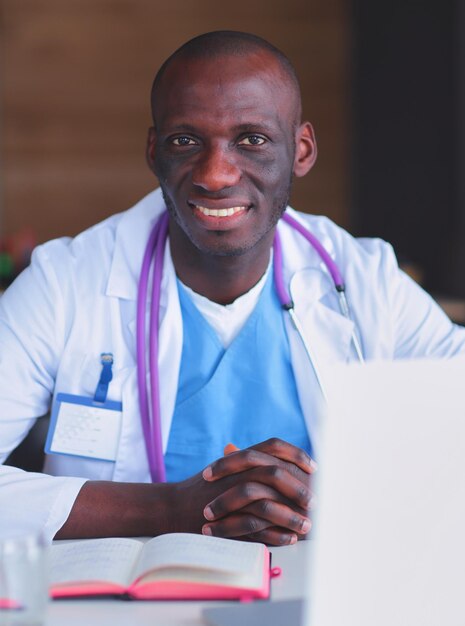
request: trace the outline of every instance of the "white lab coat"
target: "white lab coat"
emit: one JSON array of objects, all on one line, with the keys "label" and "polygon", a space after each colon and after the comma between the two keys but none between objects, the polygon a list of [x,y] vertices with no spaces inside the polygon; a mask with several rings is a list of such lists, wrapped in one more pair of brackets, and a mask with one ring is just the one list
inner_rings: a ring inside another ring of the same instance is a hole
[{"label": "white lab coat", "polygon": [[[123,401],[122,433],[115,463],[52,454],[46,459],[45,474],[33,474],[0,465],[0,530],[33,526],[50,538],[62,527],[85,478],[146,483],[150,479],[139,414],[135,354],[135,328],[137,283],[145,245],[154,222],[165,207],[159,189],[148,195],[129,211],[111,217],[74,238],[54,240],[36,249],[31,264],[0,299],[0,462],[22,440],[37,417],[47,413],[53,394],[63,392],[93,397],[100,373],[100,353],[114,353],[114,376],[108,398]],[[346,280],[348,298],[366,358],[446,357],[465,351],[465,330],[454,326],[426,293],[399,271],[391,247],[380,240],[357,241],[326,218],[294,213],[318,238],[338,264]],[[285,283],[291,283],[297,313],[313,351],[323,380],[331,374],[332,363],[356,358],[350,338],[354,324],[340,314],[333,284],[318,255],[298,233],[286,224],[280,223]],[[167,245],[162,282],[159,361],[163,444],[166,448],[175,401],[182,345],[182,323],[173,264]],[[317,441],[315,417],[320,390],[295,329],[288,323],[288,334],[299,395],[313,444]]]}]

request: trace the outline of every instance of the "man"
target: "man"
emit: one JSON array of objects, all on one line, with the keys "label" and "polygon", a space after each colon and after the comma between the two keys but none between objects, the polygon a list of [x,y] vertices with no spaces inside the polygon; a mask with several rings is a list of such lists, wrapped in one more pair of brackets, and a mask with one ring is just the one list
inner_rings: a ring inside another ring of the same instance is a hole
[{"label": "man", "polygon": [[[290,225],[280,222],[278,229],[283,250],[282,271],[312,351],[311,364],[295,329],[283,316],[270,260],[277,224],[287,206],[292,176],[305,176],[316,160],[316,144],[311,124],[301,121],[300,95],[296,76],[288,60],[270,44],[252,35],[221,31],[197,37],[175,52],[157,73],[152,92],[153,125],[148,136],[147,159],[161,186],[128,212],[114,216],[72,240],[58,240],[37,248],[31,265],[0,300],[0,439],[3,457],[20,442],[35,418],[47,411],[52,394],[64,393],[92,399],[102,371],[101,353],[113,354],[113,375],[107,397],[123,403],[116,453],[110,461],[62,453],[48,455],[44,474],[29,474],[2,466],[0,474],[0,506],[3,522],[19,527],[31,523],[50,537],[80,537],[114,535],[152,535],[166,532],[186,531],[257,540],[276,545],[294,543],[310,530],[312,458],[318,439],[317,414],[325,379],[335,361],[354,359],[354,323],[339,313],[335,289],[315,250]],[[357,334],[366,358],[445,357],[465,350],[465,331],[454,327],[430,298],[398,270],[390,247],[379,241],[358,242],[324,218],[305,217],[286,210],[314,233],[343,271]],[[151,483],[139,405],[136,359],[136,302],[143,255],[151,231],[167,208],[169,220],[160,297],[158,363],[162,436],[168,483]],[[241,449],[223,457],[223,446],[231,441]]]}]

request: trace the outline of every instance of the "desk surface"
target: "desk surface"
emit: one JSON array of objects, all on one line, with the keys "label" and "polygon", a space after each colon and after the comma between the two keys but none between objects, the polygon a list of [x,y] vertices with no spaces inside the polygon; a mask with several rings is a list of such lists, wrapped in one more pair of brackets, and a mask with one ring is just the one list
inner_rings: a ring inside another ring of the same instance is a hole
[{"label": "desk surface", "polygon": [[[80,626],[84,624],[104,626],[126,626],[133,623],[142,626],[158,624],[165,626],[205,626],[206,622],[202,618],[202,609],[207,606],[206,602],[130,602],[110,599],[112,600],[70,600],[50,601],[47,611],[45,626]],[[271,549],[273,564],[282,568],[283,574],[272,581],[271,601],[304,598],[307,579],[306,573],[312,548],[312,541],[304,541],[292,546]],[[209,602],[208,607],[228,604]]]}]

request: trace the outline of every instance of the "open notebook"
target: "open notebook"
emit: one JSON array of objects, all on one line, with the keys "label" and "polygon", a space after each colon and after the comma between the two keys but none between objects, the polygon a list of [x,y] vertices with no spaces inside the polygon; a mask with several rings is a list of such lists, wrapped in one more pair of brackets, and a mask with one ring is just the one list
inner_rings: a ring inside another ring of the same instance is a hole
[{"label": "open notebook", "polygon": [[51,551],[50,593],[53,598],[112,595],[133,599],[160,599],[249,600],[268,597],[270,589],[270,553],[263,544],[185,533],[174,533],[156,537],[146,542],[127,538],[110,538],[82,540],[71,542],[54,542]]},{"label": "open notebook", "polygon": [[319,502],[315,526],[316,547],[309,604],[304,626],[463,626],[465,622],[465,359],[461,357],[450,361],[383,362],[335,369],[329,391],[330,403],[317,487]]}]

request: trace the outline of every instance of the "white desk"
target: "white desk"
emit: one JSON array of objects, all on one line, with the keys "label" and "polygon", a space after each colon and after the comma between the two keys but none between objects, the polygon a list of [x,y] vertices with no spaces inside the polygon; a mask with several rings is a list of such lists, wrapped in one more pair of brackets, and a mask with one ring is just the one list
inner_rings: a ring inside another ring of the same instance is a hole
[{"label": "white desk", "polygon": [[[202,618],[202,609],[208,605],[204,602],[137,602],[112,600],[68,600],[50,601],[45,626],[94,626],[128,626],[134,624],[138,626],[205,626],[206,622]],[[272,580],[271,587],[271,601],[300,598],[304,597],[307,578],[307,571],[312,549],[313,541],[304,541],[292,546],[271,549],[273,566],[282,567],[282,575]],[[208,606],[227,604],[209,602]]]}]

